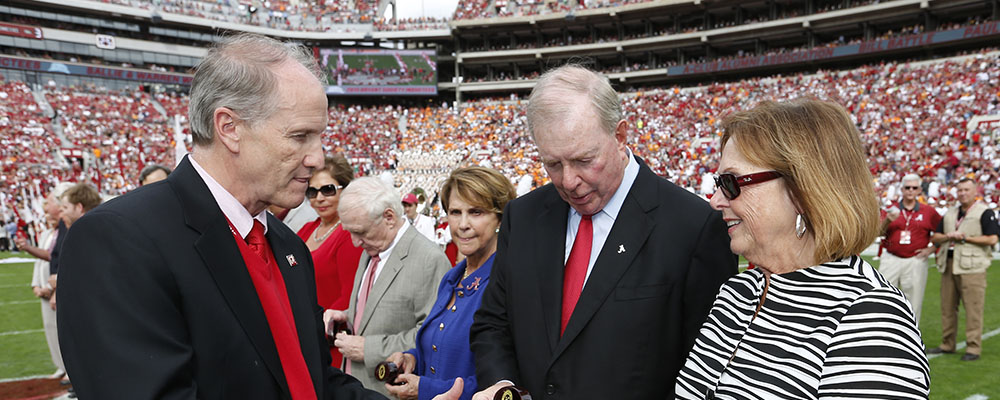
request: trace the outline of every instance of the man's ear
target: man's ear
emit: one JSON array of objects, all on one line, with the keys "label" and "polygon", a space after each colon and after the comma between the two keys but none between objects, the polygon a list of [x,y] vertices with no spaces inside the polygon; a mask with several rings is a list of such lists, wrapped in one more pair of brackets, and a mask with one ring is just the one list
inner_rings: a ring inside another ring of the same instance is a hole
[{"label": "man's ear", "polygon": [[616,141],[620,147],[624,148],[627,142],[628,134],[628,127],[629,125],[627,121],[623,119],[618,122],[615,129],[614,136]]},{"label": "man's ear", "polygon": [[239,149],[240,133],[238,129],[238,125],[240,121],[238,117],[234,111],[226,107],[220,107],[215,109],[213,116],[213,126],[215,133],[219,138],[219,142],[231,152],[235,153],[239,153]]},{"label": "man's ear", "polygon": [[383,212],[382,217],[388,222],[390,226],[394,226],[395,222],[396,221],[398,216],[395,213],[391,208],[386,208]]}]

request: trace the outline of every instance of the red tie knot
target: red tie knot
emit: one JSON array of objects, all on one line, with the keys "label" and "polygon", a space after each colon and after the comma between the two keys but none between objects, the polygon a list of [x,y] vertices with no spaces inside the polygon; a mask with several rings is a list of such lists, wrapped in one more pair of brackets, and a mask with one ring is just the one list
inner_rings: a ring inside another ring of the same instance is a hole
[{"label": "red tie knot", "polygon": [[264,227],[262,223],[258,220],[254,219],[254,224],[250,232],[246,238],[246,242],[250,245],[255,246],[259,246],[264,244],[265,240]]}]

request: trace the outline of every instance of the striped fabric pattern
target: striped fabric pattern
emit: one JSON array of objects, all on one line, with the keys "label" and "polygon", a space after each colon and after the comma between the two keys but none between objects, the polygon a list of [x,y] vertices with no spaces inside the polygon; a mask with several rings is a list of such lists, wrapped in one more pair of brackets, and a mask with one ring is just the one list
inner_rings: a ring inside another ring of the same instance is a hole
[{"label": "striped fabric pattern", "polygon": [[929,392],[929,367],[913,314],[902,293],[888,283],[874,268],[858,256],[848,258],[779,275],[772,274],[763,305],[755,319],[754,314],[765,288],[765,276],[759,269],[749,270],[730,279],[721,290],[676,383],[675,391],[677,399],[927,399]]}]

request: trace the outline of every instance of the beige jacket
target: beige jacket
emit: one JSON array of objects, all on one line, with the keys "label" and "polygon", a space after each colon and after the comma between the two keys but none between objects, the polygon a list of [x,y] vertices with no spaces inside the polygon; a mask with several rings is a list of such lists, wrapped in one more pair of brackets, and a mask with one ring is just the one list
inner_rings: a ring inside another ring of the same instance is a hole
[{"label": "beige jacket", "polygon": [[[976,245],[967,243],[955,243],[953,252],[954,262],[953,274],[959,275],[964,274],[986,272],[991,262],[991,246]],[[958,220],[958,206],[949,209],[944,216],[942,222],[945,235],[956,230],[964,233],[966,237],[982,236],[981,220],[982,214],[989,210],[984,203],[976,202],[970,207],[960,225],[956,228]],[[949,244],[943,244],[938,251],[936,260],[938,270],[943,273],[947,264]]]}]

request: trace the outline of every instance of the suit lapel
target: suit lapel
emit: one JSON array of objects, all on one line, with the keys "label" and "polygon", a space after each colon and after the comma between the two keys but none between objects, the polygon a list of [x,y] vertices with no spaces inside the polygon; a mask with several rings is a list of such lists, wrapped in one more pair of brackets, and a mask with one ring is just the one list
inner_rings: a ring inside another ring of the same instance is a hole
[{"label": "suit lapel", "polygon": [[537,258],[541,267],[536,269],[538,276],[539,294],[541,301],[543,317],[550,350],[556,349],[560,336],[560,326],[562,295],[562,288],[565,265],[564,255],[566,228],[569,210],[569,205],[560,199],[556,191],[552,189],[552,195],[546,202],[546,207],[543,213],[539,216],[536,249]]},{"label": "suit lapel", "polygon": [[[307,260],[311,255],[307,253],[297,253],[293,250],[303,248],[294,244],[301,241],[297,236],[288,235],[289,231],[283,231],[278,226],[283,223],[269,214],[268,226],[274,228],[268,230],[267,237],[285,285],[296,330],[304,360],[318,394],[322,375],[316,367],[322,365],[320,353],[316,351],[316,332],[318,328],[316,324],[316,314],[318,305],[310,301],[310,291],[315,292],[316,288],[309,285],[311,281],[305,273],[306,269],[297,260]],[[292,266],[288,257],[290,255],[295,259],[297,265]]]},{"label": "suit lapel", "polygon": [[263,309],[251,278],[227,221],[204,182],[194,169],[186,157],[168,179],[172,187],[179,198],[186,224],[201,235],[195,243],[195,247],[205,264],[222,295],[262,360],[283,391],[288,392],[288,388],[273,339]]},{"label": "suit lapel", "polygon": [[401,228],[406,230],[399,241],[393,248],[389,257],[371,288],[362,317],[360,328],[360,332],[364,332],[371,318],[372,314],[403,266],[403,261],[407,258],[410,245],[416,234],[416,230],[411,228],[408,224]]},{"label": "suit lapel", "polygon": [[630,268],[636,256],[644,245],[655,225],[652,218],[647,218],[646,214],[656,208],[656,192],[655,175],[640,161],[640,171],[625,200],[606,241],[600,252],[562,337],[559,341],[551,360],[556,359],[580,333],[613,292],[623,274]]}]

